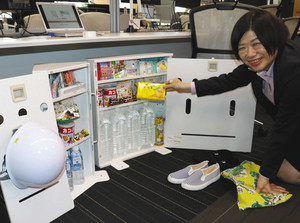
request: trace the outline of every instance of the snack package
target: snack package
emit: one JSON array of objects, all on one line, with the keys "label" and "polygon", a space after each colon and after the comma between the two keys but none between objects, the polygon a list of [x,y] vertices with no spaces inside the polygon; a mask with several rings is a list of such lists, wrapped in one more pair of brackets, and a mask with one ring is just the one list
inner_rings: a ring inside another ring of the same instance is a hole
[{"label": "snack package", "polygon": [[165,100],[165,90],[163,87],[164,84],[158,83],[140,82],[138,84],[137,99],[140,100],[140,99],[147,100]]},{"label": "snack package", "polygon": [[52,75],[54,76],[50,75],[53,77],[55,77],[51,84],[51,92],[52,98],[56,98],[59,97],[58,90],[59,92],[60,84],[60,79],[59,75],[54,75],[56,76]]},{"label": "snack package", "polygon": [[138,69],[137,60],[126,60],[128,61],[124,61],[126,72],[126,76],[129,77],[137,76],[138,74]]},{"label": "snack package", "polygon": [[109,107],[109,104],[111,100],[113,100],[117,99],[117,94],[116,87],[112,85],[109,85],[103,89],[104,107]]},{"label": "snack package", "polygon": [[74,139],[75,142],[77,142],[86,137],[90,135],[89,134],[85,129],[81,129],[83,130],[75,134]]},{"label": "snack package", "polygon": [[113,70],[113,74],[115,79],[120,78],[126,77],[126,70],[124,62],[124,60],[119,60],[121,61],[113,61],[111,62],[111,66]]},{"label": "snack package", "polygon": [[133,89],[132,84],[134,84],[130,81],[121,81],[123,82],[118,82],[116,89],[117,91],[117,98],[119,99],[123,99],[129,97],[133,97]]},{"label": "snack package", "polygon": [[67,71],[62,74],[61,75],[63,80],[63,84],[65,84],[61,87],[65,87],[73,85],[76,81],[76,79],[73,73],[73,71]]},{"label": "snack package", "polygon": [[78,108],[76,103],[73,99],[69,99],[67,100],[61,101],[54,104],[54,108],[56,117],[57,123],[64,123],[72,121],[80,117],[79,109]]},{"label": "snack package", "polygon": [[159,59],[157,65],[157,72],[160,73],[166,72],[167,68],[167,62],[166,58],[162,58],[164,57],[160,58]]},{"label": "snack package", "polygon": [[112,79],[114,78],[113,69],[111,67],[111,63],[109,62],[102,62],[97,64],[97,71],[98,75],[97,79],[99,80],[103,80]]},{"label": "snack package", "polygon": [[138,61],[139,75],[144,75],[157,73],[157,65],[158,59],[152,58],[145,58],[147,59],[142,59]]}]

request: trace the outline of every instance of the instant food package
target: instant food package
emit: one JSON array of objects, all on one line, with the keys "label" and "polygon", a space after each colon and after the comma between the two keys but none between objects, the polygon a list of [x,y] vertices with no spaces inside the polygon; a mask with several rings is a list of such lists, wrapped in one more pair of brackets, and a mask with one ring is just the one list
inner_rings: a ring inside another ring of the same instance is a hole
[{"label": "instant food package", "polygon": [[158,83],[140,82],[138,84],[137,99],[150,100],[165,100],[165,90],[163,87],[164,84]]}]

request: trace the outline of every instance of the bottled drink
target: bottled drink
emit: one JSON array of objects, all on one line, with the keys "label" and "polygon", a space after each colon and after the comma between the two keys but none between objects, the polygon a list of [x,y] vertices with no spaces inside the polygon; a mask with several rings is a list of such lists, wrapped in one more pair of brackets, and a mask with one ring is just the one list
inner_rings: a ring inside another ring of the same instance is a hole
[{"label": "bottled drink", "polygon": [[140,110],[140,137],[141,147],[144,148],[149,147],[148,143],[147,128],[147,105],[145,102]]},{"label": "bottled drink", "polygon": [[133,152],[139,150],[141,146],[140,145],[140,114],[135,110],[133,106],[129,106],[126,118],[127,120],[128,146],[128,152]]},{"label": "bottled drink", "polygon": [[150,107],[149,106],[147,102],[146,106],[147,104],[147,129],[148,143],[147,143],[151,148],[154,145],[155,141],[155,117],[153,109]]},{"label": "bottled drink", "polygon": [[71,165],[71,161],[68,155],[68,153],[66,153],[66,157],[67,156],[65,165],[66,173],[67,177],[70,190],[71,191],[73,191],[74,188],[73,183],[73,175]]},{"label": "bottled drink", "polygon": [[152,109],[148,106],[148,102],[144,102],[143,106],[140,111],[141,121],[141,144],[143,148],[148,148],[154,145],[155,135],[155,128],[154,124],[155,120],[154,113],[153,109]]},{"label": "bottled drink", "polygon": [[156,114],[155,123],[155,145],[159,146],[164,144],[164,120],[162,116],[162,113],[161,112],[157,112]]},{"label": "bottled drink", "polygon": [[124,114],[121,112],[119,108],[116,108],[114,113],[112,117],[112,132],[113,150],[113,154],[114,158],[120,156],[121,156],[126,152],[124,151],[128,148],[127,129],[126,122],[126,118]]},{"label": "bottled drink", "polygon": [[107,161],[111,160],[112,156],[112,141],[111,143],[112,137],[112,129],[111,122],[107,115],[103,112],[101,112],[100,117],[100,135],[99,139],[101,151],[101,155],[103,159],[103,160]]},{"label": "bottled drink", "polygon": [[72,150],[71,157],[71,162],[73,177],[73,182],[75,185],[82,184],[84,181],[84,175],[83,162],[83,158],[78,146],[74,146]]}]

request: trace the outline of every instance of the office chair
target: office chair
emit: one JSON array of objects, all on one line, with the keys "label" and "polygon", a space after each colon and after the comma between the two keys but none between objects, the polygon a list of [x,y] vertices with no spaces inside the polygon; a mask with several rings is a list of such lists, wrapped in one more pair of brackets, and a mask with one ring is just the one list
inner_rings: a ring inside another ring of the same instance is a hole
[{"label": "office chair", "polygon": [[190,27],[189,15],[183,14],[185,15],[181,15],[180,18],[181,25],[183,30],[188,30]]},{"label": "office chair", "polygon": [[197,56],[204,58],[210,58],[212,57],[220,59],[233,59],[233,53],[231,49],[230,40],[231,34],[233,27],[239,18],[247,12],[254,9],[258,9],[257,7],[236,2],[214,2],[215,3],[197,7],[190,10],[189,16],[190,22],[191,33],[192,51],[192,58],[197,58]]},{"label": "office chair", "polygon": [[82,21],[84,27],[86,31],[109,31],[110,29],[110,14],[106,13],[96,12],[88,12],[80,14],[80,17]]},{"label": "office chair", "polygon": [[121,14],[119,17],[120,32],[121,31],[125,31],[129,26],[130,14]]},{"label": "office chair", "polygon": [[281,4],[272,4],[270,5],[265,5],[257,6],[260,8],[267,11],[271,12],[272,14],[277,16],[280,17],[281,8]]},{"label": "office chair", "polygon": [[46,31],[42,20],[40,14],[33,14],[31,15],[25,16],[23,20],[24,22],[24,30],[28,32],[29,33],[35,33],[33,34],[41,33],[45,33]]},{"label": "office chair", "polygon": [[300,16],[294,16],[296,17],[292,17],[284,18],[282,19],[284,23],[288,28],[290,35],[290,39],[294,40],[297,35],[298,31],[299,31],[300,23]]}]

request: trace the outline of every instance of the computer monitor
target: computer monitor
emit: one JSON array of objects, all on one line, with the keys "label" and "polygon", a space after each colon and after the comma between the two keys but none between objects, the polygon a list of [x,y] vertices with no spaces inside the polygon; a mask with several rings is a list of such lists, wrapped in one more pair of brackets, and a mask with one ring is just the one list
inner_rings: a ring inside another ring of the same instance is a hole
[{"label": "computer monitor", "polygon": [[54,0],[17,0],[19,1],[13,0],[0,0],[0,10],[3,11],[11,12],[12,19],[9,19],[8,23],[12,25],[16,22],[19,26],[17,27],[19,27],[25,24],[24,23],[23,18],[28,15],[38,13],[38,11],[36,5],[36,1],[45,2],[54,2]]},{"label": "computer monitor", "polygon": [[175,6],[186,8],[192,8],[200,6],[200,4],[201,0],[175,0]]},{"label": "computer monitor", "polygon": [[[161,0],[141,0],[142,5],[143,4],[156,5],[161,5]],[[121,0],[122,3],[130,3],[130,0]],[[137,0],[133,0],[133,3],[137,3]]]},{"label": "computer monitor", "polygon": [[82,22],[79,15],[76,7],[74,3],[60,3],[38,2],[37,5],[40,14],[46,30],[49,33],[53,32],[54,33],[64,33],[79,32],[83,32],[84,30]]},{"label": "computer monitor", "polygon": [[106,13],[110,13],[110,10],[109,5],[105,4],[88,4],[87,10],[85,11],[92,12],[99,12]]},{"label": "computer monitor", "polygon": [[1,0],[0,3],[0,10],[7,11],[24,10],[29,10],[31,9],[31,5],[29,0],[19,1],[17,2],[13,0]]}]

